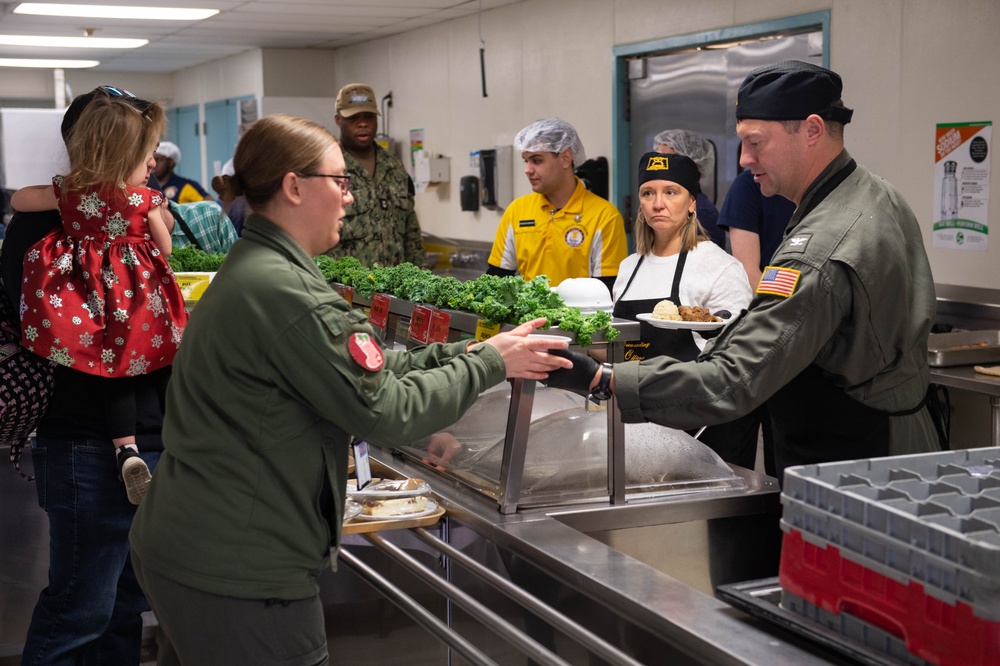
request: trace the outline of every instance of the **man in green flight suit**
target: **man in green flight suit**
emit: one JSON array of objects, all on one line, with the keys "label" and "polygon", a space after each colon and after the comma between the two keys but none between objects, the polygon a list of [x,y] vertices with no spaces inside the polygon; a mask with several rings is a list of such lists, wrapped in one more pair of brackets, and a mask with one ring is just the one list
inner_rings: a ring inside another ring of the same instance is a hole
[{"label": "man in green flight suit", "polygon": [[339,244],[326,253],[333,258],[354,257],[367,266],[394,266],[407,261],[422,268],[425,260],[421,231],[414,208],[414,185],[403,165],[398,159],[375,142],[379,115],[373,89],[366,84],[354,83],[342,87],[337,96],[335,121],[340,130],[340,143],[343,150],[354,203],[348,208]]},{"label": "man in green flight suit", "polygon": [[797,205],[783,240],[762,275],[749,309],[734,318],[695,361],[683,362],[667,357],[604,366],[578,352],[569,352],[574,370],[549,373],[548,385],[591,394],[604,400],[614,393],[624,422],[650,421],[677,428],[692,428],[724,422],[745,414],[767,401],[774,431],[774,451],[779,480],[785,468],[796,465],[934,451],[941,448],[928,389],[927,339],[936,310],[934,283],[917,218],[894,187],[855,162],[844,147],[844,127],[854,115],[841,101],[842,80],[835,72],[801,61],[787,61],[752,70],[738,90],[735,127],[742,144],[741,165],[752,171],[763,196],[782,195]]}]

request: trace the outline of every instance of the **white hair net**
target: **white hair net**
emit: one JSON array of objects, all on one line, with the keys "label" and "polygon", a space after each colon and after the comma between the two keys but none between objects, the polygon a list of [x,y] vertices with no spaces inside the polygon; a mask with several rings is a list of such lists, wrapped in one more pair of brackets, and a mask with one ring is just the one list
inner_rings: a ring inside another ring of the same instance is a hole
[{"label": "white hair net", "polygon": [[715,153],[713,145],[706,139],[694,132],[681,129],[670,129],[661,132],[654,137],[652,149],[657,151],[660,145],[666,145],[678,153],[690,157],[697,165],[702,175],[709,175],[714,173]]},{"label": "white hair net", "polygon": [[558,118],[550,118],[537,121],[519,131],[514,139],[514,149],[518,152],[546,152],[559,153],[567,149],[572,150],[574,167],[578,167],[586,161],[584,149],[575,129],[567,122]]}]

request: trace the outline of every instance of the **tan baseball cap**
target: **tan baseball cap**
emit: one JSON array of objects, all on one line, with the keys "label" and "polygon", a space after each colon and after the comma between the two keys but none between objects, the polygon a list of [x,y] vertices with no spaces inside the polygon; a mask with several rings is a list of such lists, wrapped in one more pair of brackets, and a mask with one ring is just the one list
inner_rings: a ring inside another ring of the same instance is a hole
[{"label": "tan baseball cap", "polygon": [[376,104],[374,91],[370,86],[358,83],[352,83],[341,88],[338,94],[335,109],[343,117],[350,117],[359,113],[368,112],[380,115]]}]

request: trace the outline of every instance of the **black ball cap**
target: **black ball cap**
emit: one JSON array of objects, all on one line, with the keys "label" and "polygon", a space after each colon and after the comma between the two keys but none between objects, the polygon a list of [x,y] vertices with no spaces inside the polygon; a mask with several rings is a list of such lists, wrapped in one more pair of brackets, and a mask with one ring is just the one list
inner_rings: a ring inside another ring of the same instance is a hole
[{"label": "black ball cap", "polygon": [[696,163],[690,158],[684,155],[676,154],[663,154],[656,152],[648,152],[641,157],[638,165],[637,176],[637,185],[641,187],[645,183],[654,180],[661,180],[674,182],[682,186],[693,196],[697,196],[700,192],[700,174]]},{"label": "black ball cap", "polygon": [[737,120],[753,119],[775,121],[802,120],[814,114],[824,119],[846,124],[850,122],[854,110],[833,105],[841,99],[843,86],[841,77],[833,71],[802,61],[790,60],[758,68],[749,73],[738,91],[736,113]]}]

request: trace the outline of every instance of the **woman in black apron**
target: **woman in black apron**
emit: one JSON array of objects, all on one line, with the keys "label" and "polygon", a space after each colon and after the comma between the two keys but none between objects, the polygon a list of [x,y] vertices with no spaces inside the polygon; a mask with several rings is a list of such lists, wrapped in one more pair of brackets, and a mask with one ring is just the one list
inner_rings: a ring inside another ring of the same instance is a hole
[{"label": "woman in black apron", "polygon": [[[741,264],[710,241],[696,216],[696,197],[700,191],[698,167],[684,155],[652,153],[644,154],[639,164],[638,177],[640,211],[635,224],[636,253],[622,262],[614,289],[614,317],[636,320],[639,314],[652,312],[657,303],[667,299],[678,305],[706,307],[711,311],[727,310],[735,314],[749,306],[752,292]],[[658,328],[640,320],[640,340],[625,342],[625,360],[639,360],[663,355],[686,361],[696,359],[704,345],[695,338],[699,332]],[[757,421],[751,417],[707,428],[698,438],[728,462],[752,469],[755,463],[757,443]]]}]

